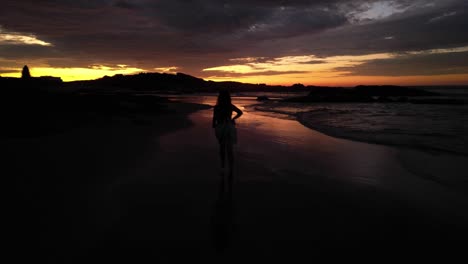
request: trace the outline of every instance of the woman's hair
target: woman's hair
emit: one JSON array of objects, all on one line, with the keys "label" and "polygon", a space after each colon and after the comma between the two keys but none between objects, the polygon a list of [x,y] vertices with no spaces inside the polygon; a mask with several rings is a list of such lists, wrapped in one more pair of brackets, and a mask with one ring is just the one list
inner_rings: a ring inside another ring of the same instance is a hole
[{"label": "woman's hair", "polygon": [[219,93],[217,100],[217,106],[225,107],[226,106],[230,106],[231,104],[231,97],[229,91],[225,90],[221,90]]}]

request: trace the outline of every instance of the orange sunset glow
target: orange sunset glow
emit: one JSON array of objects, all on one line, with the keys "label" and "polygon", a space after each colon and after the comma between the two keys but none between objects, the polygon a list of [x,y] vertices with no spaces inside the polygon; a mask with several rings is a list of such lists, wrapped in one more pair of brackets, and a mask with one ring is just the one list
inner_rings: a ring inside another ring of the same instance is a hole
[{"label": "orange sunset glow", "polygon": [[[125,66],[123,67],[117,67],[113,68],[104,66],[93,66],[89,68],[64,68],[42,67],[35,67],[31,66],[31,72],[32,76],[55,76],[59,77],[64,81],[91,80],[97,79],[106,76],[112,76],[118,74],[133,74],[141,72],[145,72],[143,69],[133,68]],[[4,74],[1,76],[8,77],[21,77],[21,71]]]},{"label": "orange sunset glow", "polygon": [[414,75],[392,76],[376,75],[372,76],[355,74],[352,70],[356,67],[364,65],[368,62],[402,58],[414,55],[460,53],[468,51],[468,47],[432,50],[409,52],[406,54],[398,54],[386,53],[355,56],[337,56],[321,58],[314,56],[291,56],[272,59],[263,61],[263,58],[249,58],[231,59],[232,62],[241,63],[204,69],[203,71],[207,73],[215,73],[215,75],[207,78],[208,80],[219,81],[236,81],[250,83],[264,83],[278,85],[290,85],[296,83],[302,83],[308,85],[341,86],[352,86],[362,84],[371,85],[375,85],[383,83],[398,85],[439,85],[443,84],[454,85],[461,85],[467,82],[468,74],[448,74]]},{"label": "orange sunset glow", "polygon": [[467,85],[468,74],[455,74],[453,75],[416,76],[393,77],[387,76],[332,76],[328,77],[324,76],[312,76],[290,75],[266,76],[231,77],[220,77],[206,78],[207,80],[218,81],[234,81],[257,84],[265,83],[269,85],[283,85],[288,86],[296,83],[300,83],[306,85],[329,86],[338,86],[349,87],[359,85],[379,85],[383,84],[394,85],[422,86],[427,85]]}]

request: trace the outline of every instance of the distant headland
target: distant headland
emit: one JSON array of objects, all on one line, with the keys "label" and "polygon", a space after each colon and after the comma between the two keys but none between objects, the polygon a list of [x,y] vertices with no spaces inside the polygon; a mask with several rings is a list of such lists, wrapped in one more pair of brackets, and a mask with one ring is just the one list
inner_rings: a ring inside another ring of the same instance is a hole
[{"label": "distant headland", "polygon": [[[19,86],[23,92],[27,90],[33,94],[39,90],[57,90],[61,92],[109,93],[159,93],[178,94],[211,93],[226,89],[232,92],[261,92],[305,93],[309,95],[288,99],[292,102],[301,102],[305,103],[318,102],[408,102],[408,98],[437,96],[439,94],[425,90],[428,86],[420,87],[411,87],[384,85],[376,86],[365,86],[361,85],[354,87],[333,87],[296,84],[290,86],[259,84],[253,84],[230,81],[218,82],[206,80],[182,73],[171,74],[167,73],[142,73],[131,75],[118,74],[113,76],[107,76],[94,80],[63,82],[61,78],[49,76],[33,77],[29,72],[29,68],[24,65],[21,78],[0,77],[0,86],[7,89],[3,90],[17,90]],[[421,100],[417,102],[434,103],[461,103],[459,102],[448,102],[429,99]]]}]

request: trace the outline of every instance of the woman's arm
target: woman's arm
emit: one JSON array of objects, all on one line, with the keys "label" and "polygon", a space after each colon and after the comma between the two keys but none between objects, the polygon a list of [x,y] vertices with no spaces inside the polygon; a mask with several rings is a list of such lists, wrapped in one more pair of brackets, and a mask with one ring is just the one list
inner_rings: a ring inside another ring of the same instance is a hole
[{"label": "woman's arm", "polygon": [[232,110],[236,112],[236,116],[233,117],[235,118],[232,118],[233,121],[239,118],[243,113],[240,109],[233,105],[232,106]]}]

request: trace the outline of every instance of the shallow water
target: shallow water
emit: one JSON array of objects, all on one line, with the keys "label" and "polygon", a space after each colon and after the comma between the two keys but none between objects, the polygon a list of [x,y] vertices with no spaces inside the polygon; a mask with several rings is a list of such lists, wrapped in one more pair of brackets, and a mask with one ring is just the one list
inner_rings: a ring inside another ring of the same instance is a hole
[{"label": "shallow water", "polygon": [[[379,192],[390,193],[412,205],[423,208],[430,208],[457,214],[462,213],[459,209],[466,205],[467,199],[465,190],[458,188],[464,181],[460,172],[468,160],[464,157],[452,163],[447,163],[447,157],[430,155],[420,151],[408,152],[396,148],[358,142],[331,137],[304,126],[295,120],[291,120],[267,116],[249,107],[257,102],[251,98],[233,98],[233,103],[244,110],[244,115],[237,121],[238,135],[238,143],[235,149],[235,158],[236,162],[235,177],[238,184],[271,184],[307,186],[324,179],[347,183],[357,186],[374,189]],[[214,133],[210,133],[212,110],[204,110],[189,115],[194,127],[169,134],[160,139],[161,149],[169,152],[161,154],[170,162],[176,160],[177,164],[186,164],[178,167],[196,175],[209,171],[216,180],[219,163],[218,148]],[[184,97],[176,100],[214,105],[216,97]],[[203,161],[204,164],[192,164],[194,160]],[[448,170],[445,165],[453,167]],[[177,155],[177,159],[170,157]],[[183,158],[182,152],[187,158]]]},{"label": "shallow water", "polygon": [[[245,115],[237,121],[240,145],[245,159],[254,162],[268,160],[274,160],[267,166],[273,171],[286,173],[293,168],[298,168],[305,173],[317,173],[317,168],[337,172],[332,175],[346,175],[347,180],[361,184],[388,186],[395,184],[400,185],[405,181],[402,170],[394,171],[389,168],[402,167],[422,179],[434,181],[436,184],[466,192],[468,187],[466,156],[458,154],[463,153],[466,135],[462,133],[468,122],[452,122],[442,118],[443,113],[450,111],[459,112],[452,106],[423,106],[416,110],[410,105],[360,104],[343,104],[315,105],[285,104],[272,101],[260,104],[255,97],[233,97],[233,103],[242,109]],[[217,97],[212,96],[178,96],[171,99],[187,102],[215,105]],[[359,141],[404,147],[393,150],[365,144],[365,148],[358,144],[338,144],[338,142],[349,142],[323,135],[317,131],[340,138],[345,138]],[[210,125],[211,111],[203,111],[196,114],[196,118],[201,118]],[[248,139],[241,135],[244,130],[248,136],[253,131],[258,136]],[[449,135],[449,130],[443,129],[444,125],[454,127],[453,131],[457,136]],[[437,119],[430,118],[438,114],[441,125],[436,129]],[[297,123],[298,113],[303,113],[302,124]],[[336,164],[342,165],[347,171],[340,171]],[[285,159],[278,159],[277,154],[278,150]],[[400,160],[401,164],[394,165],[394,160]],[[395,125],[405,121],[407,126]],[[412,121],[419,118],[426,121]],[[329,157],[324,163],[323,156]],[[459,119],[467,119],[465,115]],[[314,160],[320,160],[317,165]],[[402,112],[399,116],[396,111]],[[388,152],[383,154],[382,149]],[[416,111],[421,111],[417,116]],[[356,153],[350,156],[350,152]]]},{"label": "shallow water", "polygon": [[[233,96],[233,102],[238,105],[245,111],[278,119],[297,120],[308,127],[333,136],[366,142],[405,147],[433,152],[438,152],[468,156],[468,105],[419,105],[407,103],[380,104],[376,103],[316,103],[312,104],[292,103],[285,103],[274,100],[263,102],[255,101],[256,97],[250,96]],[[202,95],[200,96],[182,96],[172,97],[173,100],[215,105],[217,96],[211,95]],[[468,90],[465,94],[464,90],[457,90],[442,97],[459,97],[468,96]]]},{"label": "shallow water", "polygon": [[267,102],[250,107],[254,110],[269,116],[290,119],[297,119],[306,126],[334,136],[367,142],[401,146],[430,151],[437,151],[461,155],[468,155],[468,105],[419,105],[407,103],[380,104],[376,103],[343,103],[339,104],[325,103],[306,104],[296,103]]}]

